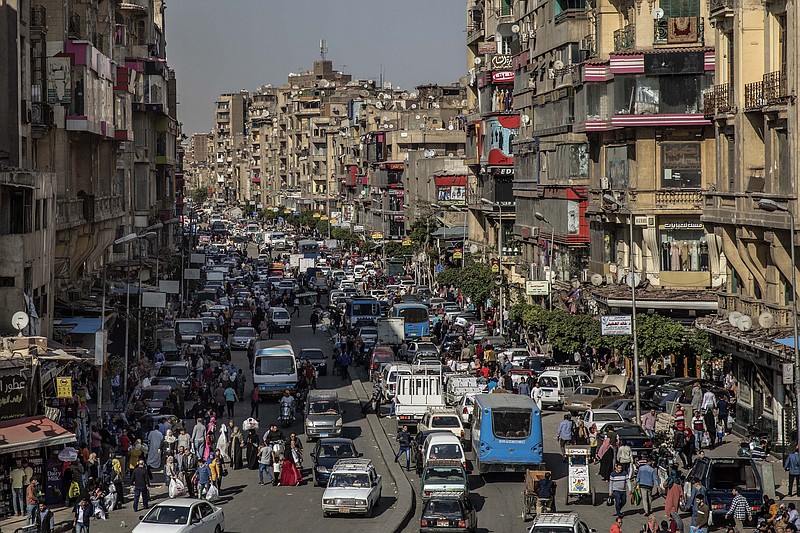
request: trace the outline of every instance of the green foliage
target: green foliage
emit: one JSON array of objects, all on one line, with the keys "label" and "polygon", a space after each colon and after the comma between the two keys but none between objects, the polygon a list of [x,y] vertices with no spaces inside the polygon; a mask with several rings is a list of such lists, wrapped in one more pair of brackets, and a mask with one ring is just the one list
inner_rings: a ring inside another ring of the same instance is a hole
[{"label": "green foliage", "polygon": [[453,285],[454,286],[460,286],[462,272],[460,268],[446,268],[436,276],[437,281],[440,285],[447,286]]},{"label": "green foliage", "polygon": [[474,262],[468,262],[465,267],[461,269],[461,282],[459,287],[464,294],[470,298],[476,306],[482,307],[485,302],[490,298],[495,289],[494,278],[495,276],[490,267],[482,263]]},{"label": "green foliage", "polygon": [[686,332],[682,325],[676,321],[658,314],[650,315],[637,315],[637,333],[639,348],[639,358],[647,363],[648,372],[655,361],[678,352],[682,349]]},{"label": "green foliage", "polygon": [[397,257],[408,256],[413,255],[414,247],[410,246],[403,246],[400,241],[385,241],[383,245],[384,251],[386,257]]},{"label": "green foliage", "polygon": [[361,240],[359,236],[350,230],[343,228],[332,228],[331,233],[332,238],[338,240],[341,247],[348,250],[359,247]]},{"label": "green foliage", "polygon": [[208,196],[208,190],[203,187],[198,187],[191,191],[191,196],[192,202],[196,205],[201,205],[207,200]]},{"label": "green foliage", "polygon": [[423,217],[417,218],[412,225],[409,232],[409,236],[414,244],[421,246],[424,246],[426,243],[430,245],[430,234],[439,227],[437,220],[432,216]]}]

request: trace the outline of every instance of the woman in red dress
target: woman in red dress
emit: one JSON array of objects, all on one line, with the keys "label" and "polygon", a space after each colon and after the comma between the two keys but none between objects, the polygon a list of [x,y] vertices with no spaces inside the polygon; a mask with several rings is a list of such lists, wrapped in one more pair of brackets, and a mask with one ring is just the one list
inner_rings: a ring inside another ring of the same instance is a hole
[{"label": "woman in red dress", "polygon": [[281,459],[282,465],[280,479],[280,486],[299,486],[302,480],[302,475],[291,457],[292,453],[288,453]]}]

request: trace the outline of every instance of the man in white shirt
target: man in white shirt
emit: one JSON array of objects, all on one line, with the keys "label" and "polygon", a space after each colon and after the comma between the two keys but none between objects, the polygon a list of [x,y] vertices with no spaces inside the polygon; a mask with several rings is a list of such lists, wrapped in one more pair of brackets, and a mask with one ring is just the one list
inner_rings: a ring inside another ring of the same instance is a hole
[{"label": "man in white shirt", "polygon": [[716,399],[714,394],[709,388],[704,394],[702,400],[702,409],[706,410],[710,410],[716,407]]},{"label": "man in white shirt", "polygon": [[542,408],[542,404],[543,390],[537,381],[531,391],[531,397],[534,401],[536,403],[537,407],[541,412]]}]

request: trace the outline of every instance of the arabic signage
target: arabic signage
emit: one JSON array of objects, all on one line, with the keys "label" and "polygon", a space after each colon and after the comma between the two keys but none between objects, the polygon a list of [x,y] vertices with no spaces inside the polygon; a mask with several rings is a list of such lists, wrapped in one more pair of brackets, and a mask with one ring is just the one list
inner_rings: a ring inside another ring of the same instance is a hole
[{"label": "arabic signage", "polygon": [[24,417],[28,415],[27,410],[27,378],[19,375],[8,375],[0,377],[0,420],[5,420]]},{"label": "arabic signage", "polygon": [[493,54],[497,52],[497,41],[488,41],[484,42],[478,42],[478,55],[489,54]]},{"label": "arabic signage", "polygon": [[504,70],[502,71],[498,71],[492,72],[492,81],[495,83],[513,83],[514,79],[514,72],[509,70]]},{"label": "arabic signage", "polygon": [[381,232],[376,232],[378,231],[374,232],[373,232],[371,236],[372,240],[382,240],[383,238],[383,233]]},{"label": "arabic signage", "polygon": [[73,394],[72,389],[72,377],[59,377],[55,378],[55,382],[56,394],[57,398],[72,398]]},{"label": "arabic signage", "polygon": [[526,295],[533,296],[545,296],[549,295],[550,291],[549,282],[545,280],[530,280],[526,282],[525,288],[526,290]]},{"label": "arabic signage", "polygon": [[620,336],[625,335],[630,335],[632,332],[632,319],[630,315],[608,315],[601,317],[601,334],[604,335]]},{"label": "arabic signage", "polygon": [[491,56],[490,61],[490,66],[492,70],[513,70],[513,55],[508,55],[496,54]]},{"label": "arabic signage", "polygon": [[453,259],[463,259],[463,250],[460,248],[455,248],[452,255]]}]

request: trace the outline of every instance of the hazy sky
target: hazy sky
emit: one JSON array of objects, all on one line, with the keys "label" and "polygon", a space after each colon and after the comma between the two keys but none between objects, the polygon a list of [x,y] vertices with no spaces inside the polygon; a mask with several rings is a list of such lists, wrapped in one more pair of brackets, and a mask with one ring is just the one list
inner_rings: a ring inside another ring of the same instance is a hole
[{"label": "hazy sky", "polygon": [[168,0],[166,13],[167,61],[176,71],[178,86],[179,119],[184,125],[184,133],[209,131],[212,127],[212,104],[219,93],[250,89],[266,84],[280,86],[286,82],[288,73],[309,70],[319,55],[319,39],[326,38],[328,50],[327,58],[333,61],[334,68],[351,74],[356,78],[379,79],[382,63],[385,73],[385,80],[409,90],[415,85],[427,83],[452,83],[465,74],[465,0],[299,0],[279,2],[275,0]]}]

